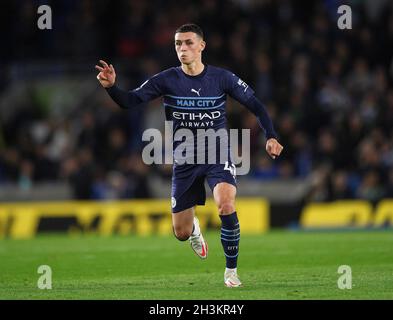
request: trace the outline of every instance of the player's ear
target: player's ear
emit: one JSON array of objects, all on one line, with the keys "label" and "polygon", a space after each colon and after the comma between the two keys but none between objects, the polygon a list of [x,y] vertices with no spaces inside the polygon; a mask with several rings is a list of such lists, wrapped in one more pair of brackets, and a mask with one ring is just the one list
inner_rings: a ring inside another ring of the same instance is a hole
[{"label": "player's ear", "polygon": [[206,46],[206,42],[202,40],[201,43],[201,47],[200,52],[202,52],[205,48]]}]

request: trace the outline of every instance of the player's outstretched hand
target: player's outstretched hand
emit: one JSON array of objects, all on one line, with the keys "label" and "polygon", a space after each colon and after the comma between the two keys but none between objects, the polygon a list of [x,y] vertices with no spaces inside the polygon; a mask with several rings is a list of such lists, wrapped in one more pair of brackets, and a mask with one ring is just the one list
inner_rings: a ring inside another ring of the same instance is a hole
[{"label": "player's outstretched hand", "polygon": [[283,147],[276,139],[272,138],[271,138],[267,141],[266,146],[266,150],[269,155],[274,159],[280,155],[283,149]]},{"label": "player's outstretched hand", "polygon": [[112,64],[108,65],[105,61],[101,60],[99,61],[102,66],[100,66],[96,65],[95,68],[99,71],[100,71],[98,75],[97,74],[97,78],[103,87],[106,88],[112,87],[115,83],[116,75],[114,68]]}]

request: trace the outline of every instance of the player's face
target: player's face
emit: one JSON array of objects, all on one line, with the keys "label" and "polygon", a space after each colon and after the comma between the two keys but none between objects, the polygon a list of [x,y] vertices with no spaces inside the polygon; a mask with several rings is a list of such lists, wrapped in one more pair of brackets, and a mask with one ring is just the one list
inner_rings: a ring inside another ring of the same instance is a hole
[{"label": "player's face", "polygon": [[205,43],[196,33],[192,32],[188,32],[184,33],[175,33],[175,46],[178,58],[182,64],[190,64],[197,60],[197,59],[201,60],[201,53],[205,47]]}]

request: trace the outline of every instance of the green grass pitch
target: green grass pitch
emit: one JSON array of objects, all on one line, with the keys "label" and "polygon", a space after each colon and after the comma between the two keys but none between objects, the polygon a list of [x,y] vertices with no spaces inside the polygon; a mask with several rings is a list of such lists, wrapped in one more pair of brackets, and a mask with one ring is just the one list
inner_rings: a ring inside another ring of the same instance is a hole
[{"label": "green grass pitch", "polygon": [[[223,283],[224,259],[218,231],[204,234],[209,244],[209,255],[207,261],[200,260],[193,252],[188,242],[179,242],[172,236],[124,236],[102,237],[90,235],[72,237],[65,235],[41,235],[31,240],[0,240],[0,299],[170,299],[248,299],[252,300],[267,299],[393,299],[393,235],[391,230],[381,231],[313,232],[273,231],[263,235],[242,235],[238,265],[239,275],[244,285],[240,288],[226,288]],[[37,272],[39,265],[49,265],[52,270],[52,290],[41,290],[37,288],[37,281],[40,276]],[[352,289],[340,290],[336,284],[340,275],[337,271],[340,265],[349,265],[352,270]]]}]

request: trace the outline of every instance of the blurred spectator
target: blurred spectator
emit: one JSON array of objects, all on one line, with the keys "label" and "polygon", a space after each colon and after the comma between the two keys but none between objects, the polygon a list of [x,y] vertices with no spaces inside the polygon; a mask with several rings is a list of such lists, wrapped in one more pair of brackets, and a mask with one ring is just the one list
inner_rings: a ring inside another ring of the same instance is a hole
[{"label": "blurred spectator", "polygon": [[257,163],[254,169],[251,173],[251,177],[266,180],[270,180],[279,177],[279,171],[275,164],[273,162],[267,155],[263,154],[257,158]]},{"label": "blurred spectator", "polygon": [[74,198],[79,200],[88,199],[92,198],[92,190],[94,175],[95,168],[93,160],[92,152],[89,148],[85,148],[80,150],[76,156],[68,159],[64,162],[63,167],[63,176],[68,179],[74,191]]},{"label": "blurred spectator", "polygon": [[[88,95],[81,88],[59,98],[69,109],[50,103],[51,90],[40,90],[40,80],[50,76],[72,79],[78,67],[85,76],[87,65],[94,66],[97,58],[106,57],[115,65],[121,86],[131,90],[159,71],[178,64],[173,45],[173,32],[181,24],[191,21],[202,25],[207,43],[204,58],[207,63],[227,68],[237,74],[249,84],[266,106],[284,147],[282,157],[274,161],[266,155],[263,134],[254,116],[232,99],[228,99],[227,114],[230,128],[247,128],[251,130],[251,178],[264,180],[300,178],[310,180],[312,185],[307,200],[322,201],[351,198],[362,198],[376,201],[384,196],[393,197],[393,49],[393,3],[387,0],[359,2],[353,9],[355,27],[349,31],[337,30],[337,11],[331,1],[316,1],[304,11],[296,1],[226,1],[216,0],[192,1],[180,7],[177,1],[84,0],[80,1],[48,1],[54,7],[54,31],[40,32],[33,28],[37,14],[32,1],[23,0],[9,3],[14,20],[4,16],[7,27],[5,42],[13,44],[2,50],[2,64],[6,65],[0,85],[0,94],[5,93],[11,83],[29,83],[25,99],[21,99],[11,107],[0,100],[0,184],[15,183],[23,189],[29,189],[39,182],[64,180],[72,184],[76,199],[111,199],[151,197],[147,181],[155,173],[165,179],[171,179],[171,165],[145,166],[140,157],[142,132],[145,127],[163,129],[165,113],[158,100],[128,111],[119,109],[101,88]],[[70,94],[77,102],[67,102]],[[95,80],[89,68],[89,79]],[[77,79],[77,86],[85,87]],[[21,89],[15,96],[23,96]]]},{"label": "blurred spectator", "polygon": [[363,199],[369,200],[375,203],[383,198],[384,194],[384,190],[380,184],[380,178],[379,174],[375,171],[368,171],[364,176],[360,186],[357,193],[357,197]]},{"label": "blurred spectator", "polygon": [[335,171],[337,172],[333,172],[331,178],[330,182],[329,199],[331,201],[336,200],[340,200],[353,198],[353,195],[349,187],[347,174],[343,171]]},{"label": "blurred spectator", "polygon": [[385,196],[389,198],[393,198],[393,166],[389,171],[388,180],[386,190]]}]

